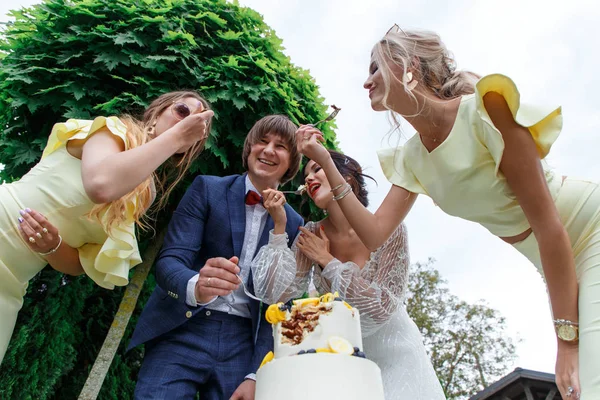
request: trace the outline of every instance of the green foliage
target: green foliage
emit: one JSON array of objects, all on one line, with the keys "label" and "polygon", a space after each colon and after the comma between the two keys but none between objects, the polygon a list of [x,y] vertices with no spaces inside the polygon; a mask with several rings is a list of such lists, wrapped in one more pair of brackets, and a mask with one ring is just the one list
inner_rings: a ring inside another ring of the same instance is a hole
[{"label": "green foliage", "polygon": [[409,298],[407,304],[407,311],[422,333],[425,345],[431,358],[432,363],[448,399],[463,399],[481,390],[505,374],[515,359],[515,346],[511,337],[507,334],[505,319],[495,310],[483,304],[469,304],[450,293],[438,271],[432,267],[433,259],[424,264],[418,263],[412,266],[409,281]]},{"label": "green foliage", "polygon": [[[196,173],[222,175],[242,172],[241,149],[246,134],[256,120],[267,114],[283,113],[298,123],[314,122],[326,116],[326,109],[315,83],[306,71],[294,66],[283,52],[281,41],[254,10],[221,0],[47,0],[41,4],[11,13],[15,20],[4,27],[0,47],[0,161],[5,167],[0,173],[0,181],[19,179],[39,158],[53,124],[69,118],[89,118],[126,112],[137,116],[152,99],[164,92],[181,89],[197,89],[208,99],[215,111],[214,128],[203,153],[193,165],[190,176],[182,183],[156,222],[158,229],[166,223],[183,190]],[[123,290],[108,291],[97,287],[86,277],[66,278],[47,268],[31,282],[8,352],[0,368],[0,399],[66,399],[77,398],[118,306]],[[151,275],[138,303],[138,307],[100,394],[101,399],[131,398],[141,359],[141,351],[124,352],[137,316],[155,284]],[[328,147],[335,147],[332,125],[322,126]],[[142,236],[142,249],[153,238],[147,233]],[[288,188],[295,188],[300,182],[295,180]]]}]

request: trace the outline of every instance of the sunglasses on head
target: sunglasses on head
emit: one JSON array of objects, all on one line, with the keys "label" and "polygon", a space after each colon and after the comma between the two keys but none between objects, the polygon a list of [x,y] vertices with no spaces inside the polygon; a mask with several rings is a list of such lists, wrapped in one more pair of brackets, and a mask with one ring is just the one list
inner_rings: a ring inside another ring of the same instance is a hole
[{"label": "sunglasses on head", "polygon": [[386,35],[390,33],[403,33],[407,38],[408,36],[404,30],[402,30],[398,24],[394,24],[386,33]]},{"label": "sunglasses on head", "polygon": [[[181,120],[189,116],[192,112],[187,104],[183,102],[174,102],[171,108],[171,113],[172,111],[173,116],[179,120]],[[204,111],[204,107],[202,103],[198,102],[199,104],[198,109],[199,107],[200,111]]]}]

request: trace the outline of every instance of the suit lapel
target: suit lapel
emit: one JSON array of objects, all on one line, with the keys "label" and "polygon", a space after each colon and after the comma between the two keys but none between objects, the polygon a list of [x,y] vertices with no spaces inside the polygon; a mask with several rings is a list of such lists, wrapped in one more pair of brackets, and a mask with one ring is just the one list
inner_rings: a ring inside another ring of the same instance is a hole
[{"label": "suit lapel", "polygon": [[240,257],[244,238],[246,218],[245,211],[245,185],[246,173],[237,178],[230,187],[227,195],[227,199],[232,236],[232,240],[235,256]]}]

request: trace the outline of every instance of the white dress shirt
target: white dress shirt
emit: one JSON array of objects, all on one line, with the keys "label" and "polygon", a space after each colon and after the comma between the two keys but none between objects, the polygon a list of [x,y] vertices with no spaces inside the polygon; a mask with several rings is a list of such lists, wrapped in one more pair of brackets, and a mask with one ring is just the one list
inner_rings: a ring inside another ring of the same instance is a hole
[{"label": "white dress shirt", "polygon": [[[251,205],[246,204],[245,209],[246,223],[243,244],[239,261],[240,275],[247,288],[248,280],[252,259],[254,255],[268,216],[268,212],[261,204]],[[195,286],[200,274],[197,274],[188,281],[186,297],[186,303],[193,307],[206,305],[206,308],[213,310],[220,311],[246,318],[251,318],[249,307],[249,298],[244,292],[242,285],[240,285],[239,289],[226,296],[219,296],[207,303],[202,304],[197,302],[195,295]],[[258,192],[246,174],[245,183],[246,193],[251,190]]]}]

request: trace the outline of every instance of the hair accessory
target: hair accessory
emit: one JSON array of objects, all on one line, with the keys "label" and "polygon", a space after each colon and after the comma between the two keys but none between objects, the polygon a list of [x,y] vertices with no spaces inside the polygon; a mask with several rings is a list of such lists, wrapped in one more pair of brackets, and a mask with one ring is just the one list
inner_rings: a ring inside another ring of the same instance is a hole
[{"label": "hair accessory", "polygon": [[37,252],[42,256],[46,256],[55,253],[61,245],[62,243],[62,239],[61,235],[58,235],[59,239],[59,241],[56,247],[47,252]]}]

